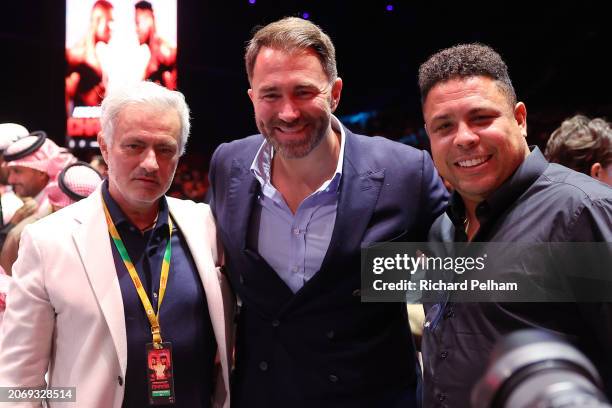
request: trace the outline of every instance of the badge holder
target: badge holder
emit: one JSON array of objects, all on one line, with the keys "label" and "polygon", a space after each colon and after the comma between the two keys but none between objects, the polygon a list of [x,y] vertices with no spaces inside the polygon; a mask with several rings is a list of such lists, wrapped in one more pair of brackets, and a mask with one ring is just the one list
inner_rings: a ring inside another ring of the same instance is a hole
[{"label": "badge holder", "polygon": [[157,344],[151,343],[146,344],[148,375],[148,389],[149,405],[155,405],[174,404],[175,400],[173,377],[172,347],[170,341]]}]

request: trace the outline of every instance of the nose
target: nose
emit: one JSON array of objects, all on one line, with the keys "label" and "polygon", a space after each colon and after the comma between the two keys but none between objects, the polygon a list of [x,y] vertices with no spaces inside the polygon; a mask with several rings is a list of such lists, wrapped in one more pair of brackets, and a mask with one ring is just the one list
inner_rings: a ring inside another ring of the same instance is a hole
[{"label": "nose", "polygon": [[283,98],[282,105],[278,116],[280,120],[285,122],[290,123],[294,121],[299,118],[300,112],[295,103],[289,98]]},{"label": "nose", "polygon": [[159,168],[155,150],[153,148],[149,148],[143,153],[144,155],[143,159],[140,165],[147,173],[151,173],[157,171]]},{"label": "nose", "polygon": [[454,145],[460,148],[464,149],[468,149],[472,148],[478,144],[480,139],[478,135],[472,131],[468,125],[461,121],[458,126],[457,133],[454,139]]}]

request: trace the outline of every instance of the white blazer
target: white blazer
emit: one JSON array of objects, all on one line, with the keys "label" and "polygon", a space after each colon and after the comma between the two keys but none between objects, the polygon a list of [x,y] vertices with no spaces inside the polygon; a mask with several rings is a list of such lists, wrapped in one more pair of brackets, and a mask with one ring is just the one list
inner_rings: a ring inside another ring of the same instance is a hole
[{"label": "white blazer", "polygon": [[[127,358],[127,341],[122,296],[116,272],[102,205],[101,193],[99,188],[92,195],[27,227],[22,234],[18,258],[13,267],[13,283],[7,295],[7,308],[0,330],[0,386],[45,386],[45,374],[48,370],[49,387],[76,387],[76,403],[50,402],[49,407],[121,407],[124,393]],[[216,339],[221,367],[217,380],[213,407],[229,407],[229,371],[231,367],[234,299],[219,266],[222,262],[222,250],[217,240],[214,221],[209,206],[190,201],[167,198],[170,213],[183,234],[201,278]],[[33,403],[28,406],[41,406]]]}]

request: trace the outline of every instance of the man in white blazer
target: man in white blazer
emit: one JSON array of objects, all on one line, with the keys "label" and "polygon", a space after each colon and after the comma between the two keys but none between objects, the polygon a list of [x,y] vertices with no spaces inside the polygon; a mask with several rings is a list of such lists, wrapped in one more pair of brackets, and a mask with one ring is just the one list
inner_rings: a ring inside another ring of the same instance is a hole
[{"label": "man in white blazer", "polygon": [[[7,296],[7,307],[0,333],[0,387],[75,387],[75,402],[47,401],[50,407],[140,407],[155,403],[169,403],[176,407],[229,407],[229,370],[231,359],[233,297],[221,272],[222,250],[217,241],[214,221],[207,205],[165,197],[189,135],[189,111],[182,94],[148,82],[110,91],[102,104],[100,147],[109,168],[108,179],[92,195],[29,226],[24,230],[18,258],[13,268],[14,281]],[[151,373],[160,356],[169,363],[162,380]],[[41,401],[33,401],[30,406],[41,406]]]}]

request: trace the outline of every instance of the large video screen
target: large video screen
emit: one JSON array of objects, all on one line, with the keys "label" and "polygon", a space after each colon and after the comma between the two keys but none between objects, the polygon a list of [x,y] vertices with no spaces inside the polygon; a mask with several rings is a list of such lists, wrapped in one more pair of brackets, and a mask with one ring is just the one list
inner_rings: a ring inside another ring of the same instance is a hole
[{"label": "large video screen", "polygon": [[153,0],[145,1],[123,0],[66,0],[66,51],[65,100],[67,112],[67,134],[70,147],[87,147],[94,140],[100,128],[99,122],[100,104],[107,90],[118,84],[145,79],[153,81],[172,89],[176,89],[177,79],[176,57],[177,53],[177,0]]}]

